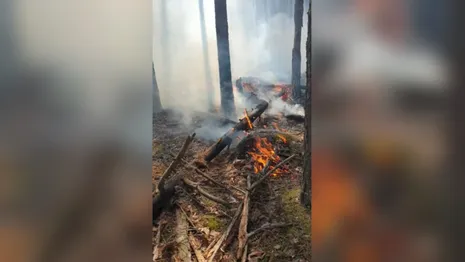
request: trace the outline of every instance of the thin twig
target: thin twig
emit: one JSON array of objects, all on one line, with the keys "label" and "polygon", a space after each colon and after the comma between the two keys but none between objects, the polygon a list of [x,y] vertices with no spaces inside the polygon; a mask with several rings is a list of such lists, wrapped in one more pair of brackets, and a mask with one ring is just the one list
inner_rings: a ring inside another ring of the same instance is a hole
[{"label": "thin twig", "polygon": [[248,245],[247,243],[244,249],[244,251],[242,255],[241,262],[247,262],[248,254]]},{"label": "thin twig", "polygon": [[190,233],[188,236],[190,245],[192,249],[193,250],[198,262],[206,262],[206,260],[200,250],[195,244],[195,239]]},{"label": "thin twig", "polygon": [[[192,169],[197,172],[197,173],[213,183],[223,188],[232,194],[233,193],[230,188],[217,181],[210,176],[208,175],[204,172],[190,163],[183,159],[182,158],[182,162],[188,167]],[[239,188],[232,185],[230,187],[242,193],[243,194],[245,194],[245,191]]]},{"label": "thin twig", "polygon": [[201,202],[194,197],[196,196],[194,196],[188,192],[182,187],[181,188],[181,189],[187,196],[191,198],[194,203],[199,207],[203,209],[205,209],[204,205],[201,203],[199,203]]},{"label": "thin twig", "polygon": [[184,183],[189,186],[195,189],[201,194],[209,199],[213,201],[224,205],[228,207],[230,206],[230,203],[215,196],[208,192],[199,185],[199,184],[192,181],[186,178],[183,178]]},{"label": "thin twig", "polygon": [[243,207],[243,203],[241,203],[236,212],[228,227],[221,237],[220,238],[212,248],[212,249],[207,252],[207,257],[209,257],[208,262],[213,262],[216,255],[223,243],[229,235],[232,228],[235,225],[238,218],[241,213]]},{"label": "thin twig", "polygon": [[158,185],[158,188],[160,192],[164,191],[165,187],[164,188],[165,181],[171,173],[175,170],[177,166],[180,162],[182,158],[185,154],[189,146],[193,140],[196,134],[194,132],[193,134],[187,137],[180,151],[176,157],[172,162],[168,168],[166,169],[161,178]]},{"label": "thin twig", "polygon": [[156,261],[158,259],[159,255],[159,249],[158,247],[160,243],[161,237],[161,232],[162,226],[161,223],[158,227],[155,241],[155,245],[153,253],[153,261]]},{"label": "thin twig", "polygon": [[195,225],[188,215],[187,213],[182,207],[179,203],[176,203],[176,204],[181,211],[184,215],[191,226],[193,230],[194,230],[203,234],[204,234],[201,230],[197,229]]},{"label": "thin twig", "polygon": [[268,177],[277,169],[282,165],[288,162],[296,156],[296,154],[293,154],[293,155],[284,160],[277,164],[274,168],[269,171],[264,175],[261,177],[254,183],[251,186],[248,190],[250,191],[252,190],[262,182]]},{"label": "thin twig", "polygon": [[[244,249],[247,243],[247,235],[248,235],[247,231],[248,223],[249,205],[250,201],[249,192],[247,192],[244,198],[244,201],[242,213],[239,227],[238,238],[238,248],[236,254],[236,259],[241,259],[243,255]],[[249,173],[247,180],[249,186],[250,183],[250,174]]]},{"label": "thin twig", "polygon": [[248,232],[247,238],[250,238],[259,232],[264,230],[273,228],[282,227],[292,226],[294,224],[288,223],[276,223],[274,224],[266,223],[259,228],[249,233]]}]

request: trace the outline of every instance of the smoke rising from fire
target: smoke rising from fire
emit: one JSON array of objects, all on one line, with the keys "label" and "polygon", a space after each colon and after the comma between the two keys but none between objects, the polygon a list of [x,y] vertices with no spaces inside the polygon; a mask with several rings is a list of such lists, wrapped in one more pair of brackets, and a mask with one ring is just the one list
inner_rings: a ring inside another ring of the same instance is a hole
[{"label": "smoke rising from fire", "polygon": [[[166,10],[163,16],[163,0],[155,0],[153,6],[154,25],[153,32],[153,56],[162,103],[166,107],[176,107],[186,112],[193,110],[204,110],[208,108],[207,93],[207,82],[205,77],[198,1],[186,0],[174,0],[166,1]],[[294,40],[293,1],[284,6],[282,1],[255,1],[242,0],[228,2],[229,43],[230,47],[232,76],[232,81],[242,76],[253,76],[262,78],[268,81],[290,81],[291,71],[291,54]],[[208,46],[208,51],[211,68],[212,82],[214,90],[214,100],[216,105],[220,105],[220,99],[214,6],[214,0],[204,0],[204,7]],[[301,47],[302,59],[302,72],[305,72],[305,45],[307,37],[307,15],[308,5],[305,5]],[[236,105],[242,113],[240,102],[236,94]]]}]

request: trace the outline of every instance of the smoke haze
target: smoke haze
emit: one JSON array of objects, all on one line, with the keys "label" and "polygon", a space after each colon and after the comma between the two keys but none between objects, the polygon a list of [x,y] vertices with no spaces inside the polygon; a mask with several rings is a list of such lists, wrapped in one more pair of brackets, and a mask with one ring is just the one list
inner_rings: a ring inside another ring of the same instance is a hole
[{"label": "smoke haze", "polygon": [[[153,45],[154,50],[153,55],[162,102],[165,107],[175,106],[187,110],[207,110],[207,83],[205,77],[198,1],[186,0],[176,0],[166,1],[166,26],[163,20],[163,0],[155,0],[153,5],[154,23]],[[262,78],[269,81],[290,81],[291,73],[291,59],[294,36],[293,1],[261,1],[237,0],[239,1],[228,1],[229,42],[231,57],[232,81],[242,76],[253,76]],[[215,104],[219,105],[220,100],[214,5],[214,0],[204,0],[204,7],[209,57],[211,68]],[[302,57],[302,64],[301,71],[305,72],[305,45],[307,37],[307,16],[308,4],[304,5],[301,51]],[[239,103],[236,98],[236,106],[240,108]]]}]

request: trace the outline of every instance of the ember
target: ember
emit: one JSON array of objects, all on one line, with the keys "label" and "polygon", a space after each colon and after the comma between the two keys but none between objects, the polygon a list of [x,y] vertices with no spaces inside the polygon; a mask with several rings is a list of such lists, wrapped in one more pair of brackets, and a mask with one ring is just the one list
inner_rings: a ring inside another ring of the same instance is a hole
[{"label": "ember", "polygon": [[[265,167],[269,161],[268,169],[272,169],[274,165],[280,161],[280,157],[276,153],[270,141],[266,138],[262,138],[256,137],[254,147],[251,151],[247,152],[254,162],[254,172],[257,173],[261,172]],[[282,172],[282,169],[277,169],[271,176],[276,176]]]}]

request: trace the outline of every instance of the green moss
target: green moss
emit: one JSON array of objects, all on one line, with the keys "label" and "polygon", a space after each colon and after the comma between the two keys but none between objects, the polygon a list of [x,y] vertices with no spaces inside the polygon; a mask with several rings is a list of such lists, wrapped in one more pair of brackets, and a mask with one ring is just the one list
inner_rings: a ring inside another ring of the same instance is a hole
[{"label": "green moss", "polygon": [[210,215],[205,215],[204,217],[203,215],[204,222],[206,227],[207,227],[211,230],[213,230],[218,231],[222,226],[222,222],[216,216]]},{"label": "green moss", "polygon": [[154,156],[159,153],[161,153],[164,149],[163,145],[159,144],[155,144],[154,146],[153,144],[152,151],[152,156]]},{"label": "green moss", "polygon": [[[300,204],[299,200],[300,192],[300,188],[296,188],[285,192],[282,196],[283,209],[285,210],[285,214],[288,220],[301,226],[304,228],[305,232],[310,232],[311,228],[311,224],[310,213]],[[288,231],[298,231],[297,227],[290,227]],[[289,232],[289,233],[298,235],[302,232]]]}]

